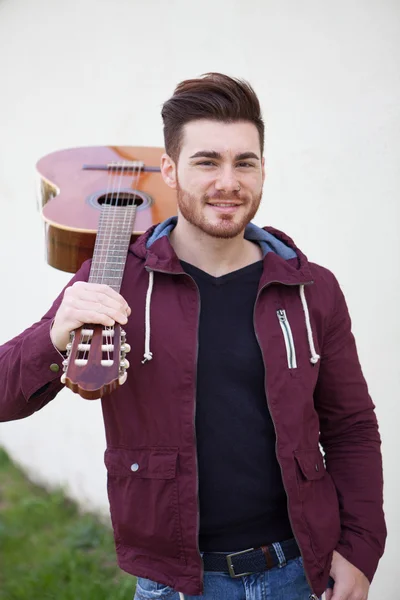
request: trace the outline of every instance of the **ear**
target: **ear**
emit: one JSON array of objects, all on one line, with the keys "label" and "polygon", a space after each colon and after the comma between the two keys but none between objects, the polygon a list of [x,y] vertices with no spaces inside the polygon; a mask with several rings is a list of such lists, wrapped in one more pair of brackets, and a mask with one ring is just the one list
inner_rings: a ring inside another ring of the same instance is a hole
[{"label": "ear", "polygon": [[176,166],[174,161],[172,159],[168,154],[164,153],[161,158],[161,173],[163,178],[165,182],[170,188],[174,189],[178,188],[177,187]]},{"label": "ear", "polygon": [[266,177],[265,164],[265,157],[263,157],[262,160],[262,181],[263,185]]}]

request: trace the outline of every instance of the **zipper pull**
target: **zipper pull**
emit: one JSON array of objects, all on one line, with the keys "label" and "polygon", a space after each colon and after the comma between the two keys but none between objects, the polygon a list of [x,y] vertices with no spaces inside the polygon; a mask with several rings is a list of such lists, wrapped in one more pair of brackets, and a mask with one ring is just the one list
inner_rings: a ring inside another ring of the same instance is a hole
[{"label": "zipper pull", "polygon": [[277,312],[278,317],[280,321],[285,322],[286,322],[287,319],[285,310],[281,309],[280,308]]}]

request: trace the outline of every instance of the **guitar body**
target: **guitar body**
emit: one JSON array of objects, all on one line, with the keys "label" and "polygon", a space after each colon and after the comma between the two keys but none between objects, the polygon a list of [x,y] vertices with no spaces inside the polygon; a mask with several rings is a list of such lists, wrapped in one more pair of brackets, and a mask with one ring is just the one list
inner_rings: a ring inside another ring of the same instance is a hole
[{"label": "guitar body", "polygon": [[[105,283],[119,293],[123,276],[129,244],[151,226],[162,221],[176,213],[176,193],[163,182],[160,171],[160,160],[163,148],[112,146],[65,149],[45,156],[36,165],[39,176],[41,209],[45,223],[47,262],[53,267],[74,274],[85,260],[92,258],[88,283]],[[125,333],[117,323],[110,328],[97,324],[86,323],[71,333],[61,381],[74,392],[89,400],[99,398],[109,394],[126,381],[129,364],[126,355],[130,349]]]},{"label": "guitar body", "polygon": [[[41,158],[36,166],[39,177],[39,199],[45,224],[47,263],[60,270],[75,273],[84,261],[92,257],[97,233],[102,204],[107,202],[110,192],[121,195],[135,195],[141,199],[137,209],[131,241],[150,227],[176,214],[176,193],[165,184],[159,171],[160,159],[163,152],[163,148],[119,146],[101,146],[66,149],[55,152]],[[137,178],[132,171],[120,169],[90,169],[83,166],[104,166],[112,164],[127,164],[139,160],[144,166]],[[154,167],[155,171],[147,171],[146,167]]]}]

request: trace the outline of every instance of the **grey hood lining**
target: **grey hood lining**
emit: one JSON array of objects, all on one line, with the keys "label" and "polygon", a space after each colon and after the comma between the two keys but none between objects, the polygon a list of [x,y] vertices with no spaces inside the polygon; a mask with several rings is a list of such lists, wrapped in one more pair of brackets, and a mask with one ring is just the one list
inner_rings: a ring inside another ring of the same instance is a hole
[{"label": "grey hood lining", "polygon": [[[250,241],[258,242],[263,252],[263,257],[270,252],[273,252],[285,260],[289,260],[297,257],[296,252],[279,239],[268,232],[252,223],[249,223],[245,229],[244,238]],[[164,236],[168,236],[177,224],[178,216],[173,216],[156,226],[152,234],[146,242],[146,248],[149,249],[153,243]]]}]

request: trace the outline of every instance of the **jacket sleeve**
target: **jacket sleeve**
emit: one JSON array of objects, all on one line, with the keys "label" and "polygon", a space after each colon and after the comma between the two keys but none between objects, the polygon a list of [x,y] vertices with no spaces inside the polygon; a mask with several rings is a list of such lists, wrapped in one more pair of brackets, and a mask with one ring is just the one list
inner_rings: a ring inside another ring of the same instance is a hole
[{"label": "jacket sleeve", "polygon": [[383,509],[383,483],[381,445],[374,405],[369,395],[367,385],[360,366],[354,337],[351,331],[351,322],[344,296],[337,281],[333,278],[335,304],[329,326],[325,334],[321,352],[320,372],[315,393],[315,403],[320,419],[320,441],[325,453],[326,467],[334,481],[339,501],[341,521],[341,538],[336,550],[350,562],[364,573],[371,582],[384,550],[386,531]]},{"label": "jacket sleeve", "polygon": [[90,261],[86,261],[75,275],[60,293],[47,313],[37,322],[17,336],[0,347],[0,382],[2,390],[0,397],[0,422],[10,421],[27,417],[47,404],[64,387],[61,381],[63,355],[53,346],[50,336],[50,331],[54,317],[61,302],[66,288],[70,286],[76,281],[88,281],[90,266]]}]

